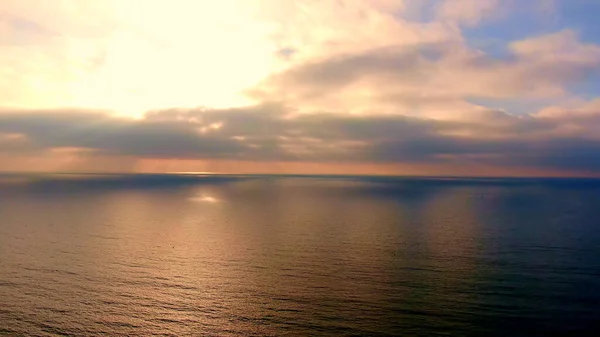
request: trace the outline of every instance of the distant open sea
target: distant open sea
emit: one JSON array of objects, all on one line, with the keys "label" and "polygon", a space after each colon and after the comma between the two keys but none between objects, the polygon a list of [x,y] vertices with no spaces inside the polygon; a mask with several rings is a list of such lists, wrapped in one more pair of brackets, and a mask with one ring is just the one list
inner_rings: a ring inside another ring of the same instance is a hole
[{"label": "distant open sea", "polygon": [[17,336],[504,336],[591,336],[600,333],[600,179],[567,179],[402,178],[398,177],[129,175],[5,174],[0,175],[0,335]]}]

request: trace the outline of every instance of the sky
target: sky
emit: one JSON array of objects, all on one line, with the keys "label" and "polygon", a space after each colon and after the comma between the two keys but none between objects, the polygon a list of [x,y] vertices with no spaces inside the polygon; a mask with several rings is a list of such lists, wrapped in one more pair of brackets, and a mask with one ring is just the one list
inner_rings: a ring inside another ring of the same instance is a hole
[{"label": "sky", "polygon": [[281,173],[506,176],[600,176],[600,2],[596,0],[85,0],[8,0],[0,2],[0,171]]}]

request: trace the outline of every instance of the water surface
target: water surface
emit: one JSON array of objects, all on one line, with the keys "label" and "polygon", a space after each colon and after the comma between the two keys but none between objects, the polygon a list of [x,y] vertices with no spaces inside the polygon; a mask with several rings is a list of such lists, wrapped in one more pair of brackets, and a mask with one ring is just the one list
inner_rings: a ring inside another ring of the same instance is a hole
[{"label": "water surface", "polygon": [[463,336],[544,336],[562,334],[592,335],[599,331],[600,287],[600,181],[576,179],[432,179],[365,177],[241,176],[202,177],[165,175],[0,175],[0,335],[114,335],[225,336],[229,335],[286,336],[350,335]]}]

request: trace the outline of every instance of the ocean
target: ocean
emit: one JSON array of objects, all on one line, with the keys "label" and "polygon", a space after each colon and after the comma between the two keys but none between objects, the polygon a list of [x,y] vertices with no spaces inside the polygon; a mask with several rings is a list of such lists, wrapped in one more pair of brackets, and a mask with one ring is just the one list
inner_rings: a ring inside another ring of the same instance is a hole
[{"label": "ocean", "polygon": [[586,179],[413,178],[401,177],[240,175],[236,176],[164,175],[0,174],[0,335],[17,336],[493,336],[590,336],[600,332],[600,180]]}]

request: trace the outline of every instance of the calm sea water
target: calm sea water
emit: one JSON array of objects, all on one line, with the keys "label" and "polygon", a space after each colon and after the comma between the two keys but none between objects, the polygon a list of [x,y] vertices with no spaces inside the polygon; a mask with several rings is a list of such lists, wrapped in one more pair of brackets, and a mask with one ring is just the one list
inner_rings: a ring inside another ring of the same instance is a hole
[{"label": "calm sea water", "polygon": [[277,336],[360,335],[449,336],[506,336],[593,335],[600,327],[600,180],[513,179],[427,179],[348,177],[240,176],[236,177],[47,175],[1,175],[0,180],[0,334],[48,336],[60,335]]}]

